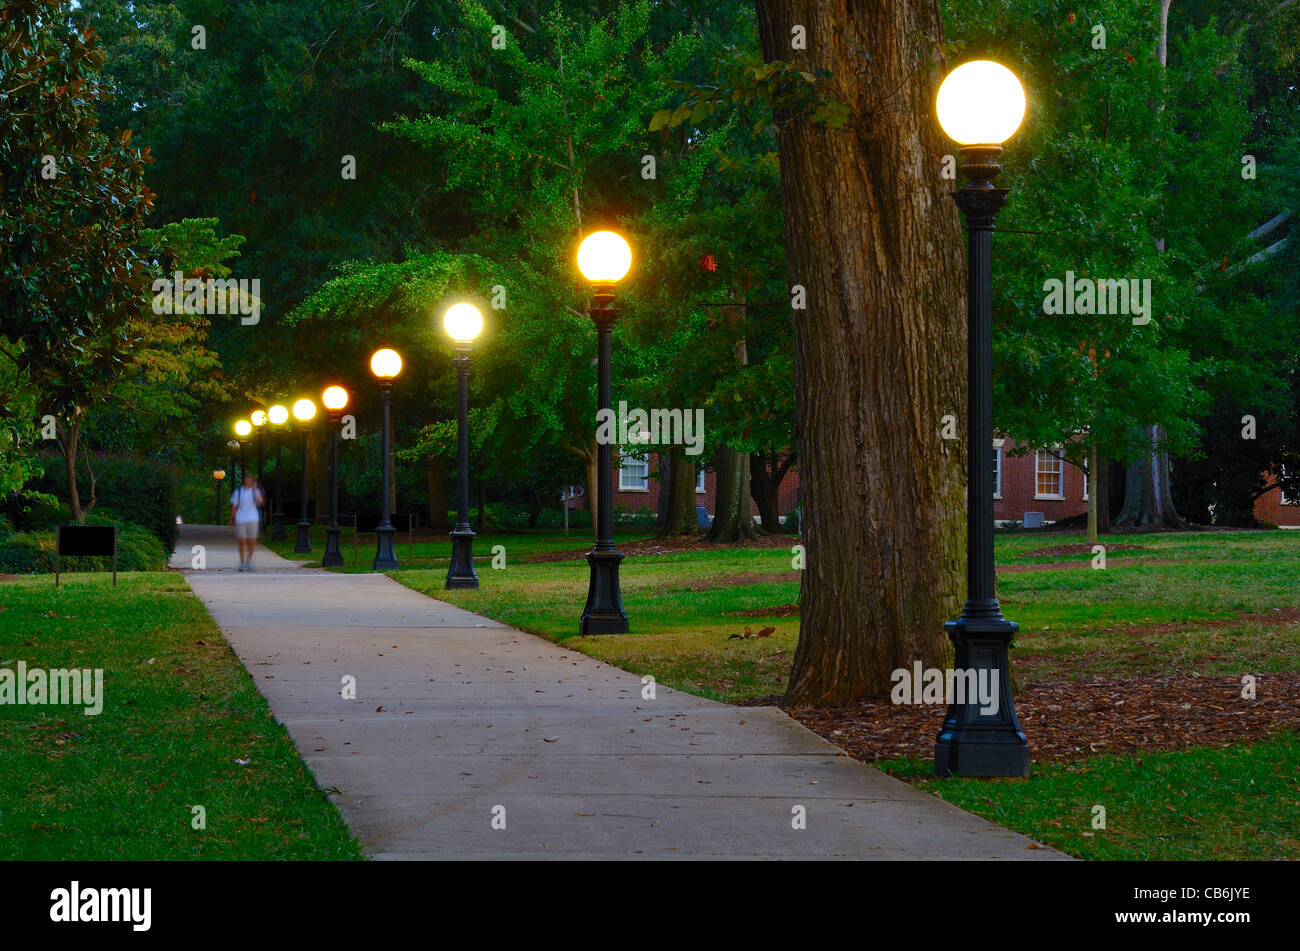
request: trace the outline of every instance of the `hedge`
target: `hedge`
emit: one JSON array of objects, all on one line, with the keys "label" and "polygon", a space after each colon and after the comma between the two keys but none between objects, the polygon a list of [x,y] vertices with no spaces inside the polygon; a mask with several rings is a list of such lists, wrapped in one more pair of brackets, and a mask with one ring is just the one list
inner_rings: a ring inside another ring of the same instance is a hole
[{"label": "hedge", "polygon": [[[90,515],[107,508],[115,518],[147,528],[169,553],[175,548],[178,535],[177,516],[177,481],[173,468],[159,461],[118,454],[105,454],[92,456],[91,466],[95,472],[96,504]],[[31,488],[52,494],[65,503],[70,499],[62,457],[45,457],[45,475],[31,483]],[[78,487],[83,503],[88,502],[90,481],[84,457],[77,461]]]}]

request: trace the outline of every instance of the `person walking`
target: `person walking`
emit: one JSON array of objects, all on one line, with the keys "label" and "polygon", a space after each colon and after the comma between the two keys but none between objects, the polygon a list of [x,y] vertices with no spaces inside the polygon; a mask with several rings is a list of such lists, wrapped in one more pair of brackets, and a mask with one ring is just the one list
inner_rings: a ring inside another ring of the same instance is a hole
[{"label": "person walking", "polygon": [[264,494],[251,474],[245,474],[242,485],[234,490],[230,498],[231,510],[230,523],[235,527],[240,559],[240,572],[253,570],[253,555],[257,537],[260,527],[260,511],[264,501]]}]

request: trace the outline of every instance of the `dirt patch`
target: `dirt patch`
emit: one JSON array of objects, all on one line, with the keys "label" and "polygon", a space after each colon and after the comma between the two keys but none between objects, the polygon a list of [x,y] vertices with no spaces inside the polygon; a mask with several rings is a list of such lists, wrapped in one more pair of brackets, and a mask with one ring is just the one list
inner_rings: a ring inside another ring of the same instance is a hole
[{"label": "dirt patch", "polygon": [[[1087,543],[1080,543],[1076,544],[1065,544],[1046,547],[1020,555],[1021,558],[1042,557],[1077,554],[1092,554],[1093,546]],[[1150,550],[1148,546],[1121,544],[1109,544],[1105,546],[1107,555],[1119,551],[1143,551]]]},{"label": "dirt patch", "polygon": [[[710,578],[704,578],[666,585],[660,590],[687,591],[699,592],[707,590],[764,583],[789,582],[798,580],[797,574],[791,571],[772,573],[749,572]],[[741,612],[726,612],[738,615]],[[749,616],[767,616],[765,615],[745,615]]]},{"label": "dirt patch", "polygon": [[[1190,628],[1224,628],[1246,623],[1261,623],[1273,625],[1300,623],[1300,608],[1285,608],[1259,612],[1239,612],[1231,618],[1207,620],[1198,620],[1194,619],[1145,625],[1129,624],[1119,624],[1105,630],[1117,630],[1127,636],[1137,637],[1158,636],[1180,633]],[[1026,631],[1023,636],[1036,636],[1042,632]]]},{"label": "dirt patch", "polygon": [[[1103,753],[1125,754],[1184,749],[1194,746],[1224,746],[1243,741],[1258,740],[1280,729],[1300,729],[1300,671],[1257,675],[1256,700],[1242,699],[1242,682],[1237,678],[1158,675],[1085,681],[1031,681],[1015,699],[1016,711],[1028,739],[1033,762],[1072,762]],[[942,705],[896,705],[886,701],[863,702],[836,710],[786,709],[797,721],[864,762],[908,754],[929,760],[947,709]]]},{"label": "dirt patch", "polygon": [[797,603],[793,603],[748,611],[722,612],[726,615],[754,618],[773,617],[799,617],[800,607]]},{"label": "dirt patch", "polygon": [[[796,536],[776,535],[764,535],[756,540],[740,544],[725,544],[706,541],[705,536],[677,536],[644,539],[618,546],[620,552],[630,557],[646,555],[667,555],[698,551],[733,550],[739,548],[783,548],[787,549],[800,542]],[[589,545],[583,548],[539,553],[519,560],[522,563],[543,563],[584,558],[591,549]]]}]

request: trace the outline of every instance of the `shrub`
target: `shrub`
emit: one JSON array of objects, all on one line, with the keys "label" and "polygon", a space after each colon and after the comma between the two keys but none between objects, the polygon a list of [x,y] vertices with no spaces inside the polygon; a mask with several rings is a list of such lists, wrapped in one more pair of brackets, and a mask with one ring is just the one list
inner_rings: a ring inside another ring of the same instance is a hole
[{"label": "shrub", "polygon": [[[98,508],[87,517],[86,525],[116,525],[118,529],[118,571],[159,571],[167,565],[168,555],[154,534],[140,526],[101,513]],[[14,533],[0,539],[0,573],[19,574],[54,573],[56,561],[56,531]],[[112,571],[112,557],[78,557],[63,558],[62,571]]]},{"label": "shrub", "polygon": [[[117,517],[148,529],[162,544],[168,553],[174,549],[178,535],[176,478],[172,467],[159,461],[118,454],[95,455],[90,462],[95,474],[96,505],[91,514],[107,508]],[[62,503],[67,503],[69,496],[63,466],[47,461],[45,475],[32,484],[32,488],[55,495]],[[77,465],[79,491],[83,497],[83,503],[88,501],[90,478],[84,459],[79,459]],[[71,520],[70,513],[60,520],[66,523]],[[46,522],[44,528],[54,523]]]},{"label": "shrub", "polygon": [[800,534],[800,512],[797,508],[787,513],[783,526],[784,532],[794,535]]}]

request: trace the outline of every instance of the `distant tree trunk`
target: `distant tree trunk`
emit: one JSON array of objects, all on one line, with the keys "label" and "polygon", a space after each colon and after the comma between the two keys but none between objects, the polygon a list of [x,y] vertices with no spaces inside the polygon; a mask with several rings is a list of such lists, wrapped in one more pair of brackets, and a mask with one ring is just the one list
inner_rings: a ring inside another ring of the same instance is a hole
[{"label": "distant tree trunk", "polygon": [[429,504],[430,527],[431,531],[443,533],[450,532],[452,528],[448,514],[447,501],[442,469],[442,459],[431,452],[426,458],[426,476]]},{"label": "distant tree trunk", "polygon": [[713,521],[708,537],[711,542],[731,543],[756,539],[761,535],[754,522],[748,485],[749,477],[749,455],[724,446],[717,453],[715,512]]},{"label": "distant tree trunk", "polygon": [[1090,494],[1096,495],[1097,527],[1098,533],[1109,533],[1111,529],[1110,502],[1110,461],[1098,455],[1097,462],[1096,474],[1090,487]]},{"label": "distant tree trunk", "polygon": [[1114,523],[1118,527],[1185,529],[1187,525],[1175,509],[1170,488],[1170,471],[1168,453],[1156,451],[1155,446],[1159,436],[1159,425],[1144,427],[1143,437],[1149,448],[1144,454],[1131,462],[1127,467],[1124,505]]},{"label": "distant tree trunk", "polygon": [[1099,471],[1097,446],[1094,442],[1089,448],[1088,465],[1085,476],[1088,493],[1087,522],[1087,533],[1088,543],[1095,545],[1098,540],[1098,515],[1100,494],[1097,490],[1096,481],[1096,475]]},{"label": "distant tree trunk", "polygon": [[750,454],[750,488],[752,497],[759,511],[763,532],[775,534],[781,531],[780,514],[780,486],[796,458],[794,454],[782,455],[775,451]]},{"label": "distant tree trunk", "polygon": [[667,453],[660,456],[661,476],[668,488],[668,495],[664,509],[664,518],[659,531],[659,536],[695,535],[700,531],[695,510],[696,463],[683,453],[682,447],[674,446]]},{"label": "distant tree trunk", "polygon": [[598,514],[598,458],[596,450],[596,445],[593,440],[592,448],[584,456],[586,463],[586,500],[591,519],[591,529],[593,533],[593,539],[597,538],[599,529]]},{"label": "distant tree trunk", "polygon": [[[760,533],[754,523],[750,498],[749,455],[725,445],[717,452],[717,484],[714,520],[708,536],[710,541],[729,543],[759,538]],[[748,363],[746,341],[742,337],[736,344],[735,351],[738,365],[743,367]]]},{"label": "distant tree trunk", "polygon": [[[957,616],[964,593],[965,441],[939,439],[942,416],[966,417],[965,246],[950,183],[942,180],[942,156],[955,151],[933,118],[944,36],[938,0],[865,3],[847,0],[757,0],[764,59],[788,61],[812,73],[829,69],[828,91],[851,108],[850,122],[840,130],[778,115],[778,142],[789,284],[805,287],[807,308],[793,312],[798,442],[806,565],[801,578],[801,627],[785,703],[821,707],[889,693],[892,671],[916,662],[942,667],[952,652],[942,625]],[[806,30],[807,50],[791,49],[792,27]]]},{"label": "distant tree trunk", "polygon": [[64,427],[64,436],[61,447],[63,451],[69,503],[72,520],[78,524],[83,523],[86,515],[94,507],[94,486],[92,477],[91,490],[91,504],[82,509],[76,465],[83,425],[81,408],[76,408]]}]

